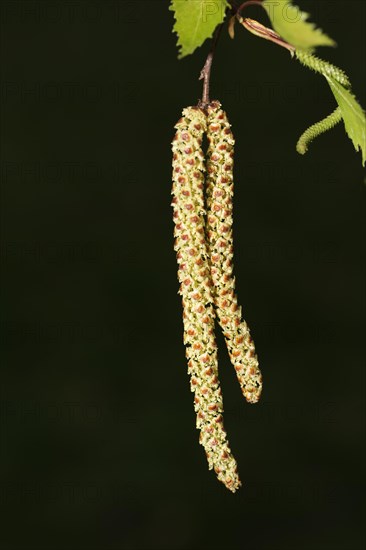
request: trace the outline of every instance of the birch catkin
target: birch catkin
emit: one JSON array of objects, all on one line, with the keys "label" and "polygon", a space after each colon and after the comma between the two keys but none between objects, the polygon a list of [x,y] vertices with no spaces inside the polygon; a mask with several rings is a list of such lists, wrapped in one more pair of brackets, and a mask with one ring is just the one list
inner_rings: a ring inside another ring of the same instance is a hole
[{"label": "birch catkin", "polygon": [[202,138],[206,128],[206,115],[198,107],[189,107],[183,110],[183,116],[175,126],[177,131],[172,144],[173,158],[173,187],[172,187],[175,230],[175,249],[177,253],[178,271],[183,307],[184,337],[191,387],[195,395],[194,400],[197,417],[197,426],[200,430],[200,442],[204,447],[210,469],[214,469],[218,478],[229,489],[234,492],[241,486],[237,471],[237,465],[229,447],[223,423],[223,402],[218,377],[217,349],[214,332],[215,320],[214,300],[212,292],[212,283],[205,230],[204,171],[204,156],[201,148]]},{"label": "birch catkin", "polygon": [[308,149],[308,145],[318,136],[334,127],[337,124],[342,121],[342,112],[339,106],[332,113],[322,120],[314,124],[307,129],[300,137],[297,143],[296,148],[297,152],[301,154],[305,154]]},{"label": "birch catkin", "polygon": [[207,154],[207,235],[209,243],[209,248],[212,278],[214,285],[214,297],[219,322],[225,337],[231,361],[235,369],[243,394],[248,402],[253,403],[257,402],[260,396],[262,388],[262,379],[254,346],[248,327],[245,321],[241,319],[241,308],[238,304],[235,292],[235,279],[233,275],[233,248],[232,219],[234,138],[226,114],[221,108],[220,102],[215,101],[208,106],[207,129],[207,135],[209,143]]}]

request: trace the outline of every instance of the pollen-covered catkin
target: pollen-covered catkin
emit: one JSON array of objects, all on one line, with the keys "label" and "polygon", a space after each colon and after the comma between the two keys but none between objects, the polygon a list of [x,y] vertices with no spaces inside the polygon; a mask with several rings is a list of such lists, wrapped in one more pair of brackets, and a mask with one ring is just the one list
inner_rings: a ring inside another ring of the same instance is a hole
[{"label": "pollen-covered catkin", "polygon": [[262,378],[253,342],[247,324],[241,317],[241,308],[238,304],[235,292],[235,279],[233,275],[233,234],[232,230],[233,216],[233,174],[234,138],[225,112],[221,109],[221,105],[218,101],[214,101],[207,107],[207,135],[209,144],[207,152],[207,172],[206,183],[207,205],[207,216],[206,229],[209,248],[212,280],[214,284],[214,296],[218,319],[224,334],[231,361],[235,369],[243,394],[248,402],[253,403],[257,402],[260,397],[262,386]]},{"label": "pollen-covered catkin", "polygon": [[183,116],[176,125],[176,133],[172,143],[173,159],[173,187],[172,187],[175,230],[175,249],[177,253],[178,275],[183,306],[184,340],[190,377],[191,389],[194,393],[194,404],[197,417],[197,426],[200,430],[200,442],[204,447],[210,469],[214,469],[218,478],[229,489],[234,492],[241,486],[237,471],[237,465],[229,447],[223,423],[223,402],[218,377],[217,349],[214,332],[215,320],[215,312],[213,303],[212,284],[205,232],[204,172],[205,170],[204,157],[201,147],[203,134],[206,130],[206,117],[202,110],[196,107],[189,107],[183,110]]}]

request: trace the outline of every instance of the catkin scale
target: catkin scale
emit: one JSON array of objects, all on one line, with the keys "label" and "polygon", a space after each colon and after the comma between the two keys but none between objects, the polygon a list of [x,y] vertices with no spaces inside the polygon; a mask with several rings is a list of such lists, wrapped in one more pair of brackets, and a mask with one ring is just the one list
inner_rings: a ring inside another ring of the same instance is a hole
[{"label": "catkin scale", "polygon": [[254,403],[259,400],[262,389],[262,378],[253,342],[247,325],[241,316],[241,308],[238,303],[235,291],[235,278],[233,274],[233,233],[232,229],[233,219],[232,215],[233,179],[234,138],[226,114],[221,108],[221,104],[217,101],[212,101],[207,109],[207,135],[209,144],[207,152],[207,166],[206,189],[207,211],[206,231],[208,240],[212,278],[214,285],[214,296],[218,319],[224,334],[231,361],[236,371],[237,377],[244,396],[248,402]]},{"label": "catkin scale", "polygon": [[173,181],[172,192],[173,198],[175,249],[177,254],[178,272],[183,309],[184,341],[190,377],[191,390],[194,394],[194,405],[197,416],[197,426],[200,430],[200,442],[204,447],[210,469],[214,469],[218,479],[234,493],[241,485],[238,475],[236,462],[231,452],[223,424],[223,403],[218,376],[217,348],[215,338],[215,317],[213,287],[209,261],[209,252],[205,234],[204,157],[201,147],[203,134],[206,130],[206,116],[202,110],[196,107],[189,107],[183,110],[183,116],[175,126],[177,131],[172,143],[173,161]]}]

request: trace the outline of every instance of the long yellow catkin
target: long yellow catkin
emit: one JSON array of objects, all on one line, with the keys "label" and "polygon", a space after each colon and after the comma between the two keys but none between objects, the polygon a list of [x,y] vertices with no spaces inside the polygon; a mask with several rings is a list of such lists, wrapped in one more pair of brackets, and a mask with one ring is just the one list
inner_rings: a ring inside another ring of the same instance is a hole
[{"label": "long yellow catkin", "polygon": [[223,402],[218,376],[217,348],[214,334],[215,318],[212,290],[212,284],[205,231],[204,170],[204,157],[201,147],[203,134],[206,130],[206,115],[198,107],[189,107],[183,110],[183,116],[175,126],[177,131],[172,144],[173,158],[173,187],[172,187],[175,230],[175,249],[177,253],[178,275],[183,306],[184,338],[191,388],[195,395],[194,402],[197,415],[197,426],[200,430],[200,442],[204,447],[210,469],[214,469],[218,478],[229,489],[234,493],[240,486],[236,462],[231,452],[223,422]]},{"label": "long yellow catkin", "polygon": [[207,154],[207,223],[206,228],[209,244],[212,280],[214,284],[214,294],[219,322],[224,334],[231,361],[235,369],[243,394],[248,402],[254,403],[259,400],[262,389],[262,379],[254,346],[248,326],[242,318],[241,308],[238,304],[235,292],[235,278],[233,274],[233,244],[232,219],[234,138],[226,114],[221,108],[221,104],[217,101],[213,101],[207,108],[207,135],[209,143]]}]

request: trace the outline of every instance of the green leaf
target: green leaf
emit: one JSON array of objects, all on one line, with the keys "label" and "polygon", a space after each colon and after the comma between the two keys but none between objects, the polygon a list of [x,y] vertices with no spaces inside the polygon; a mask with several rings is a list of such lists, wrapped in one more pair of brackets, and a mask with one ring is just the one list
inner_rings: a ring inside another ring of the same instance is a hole
[{"label": "green leaf", "polygon": [[276,32],[289,43],[297,48],[301,48],[305,50],[311,51],[318,46],[334,46],[337,44],[320,29],[316,28],[315,24],[307,22],[309,14],[301,11],[298,7],[292,4],[290,0],[263,0],[263,6],[267,12],[273,27]]},{"label": "green leaf", "polygon": [[350,91],[346,89],[335,79],[329,76],[325,75],[336,100],[340,108],[346,131],[352,141],[356,151],[362,150],[362,164],[365,165],[366,159],[366,120],[365,113],[357,101],[354,95]]},{"label": "green leaf", "polygon": [[181,58],[194,52],[197,47],[201,46],[206,39],[212,36],[215,29],[224,20],[226,8],[230,7],[227,0],[172,0],[168,10],[174,11],[175,21],[173,29],[178,34],[178,40],[177,44],[179,48],[178,58]]}]

